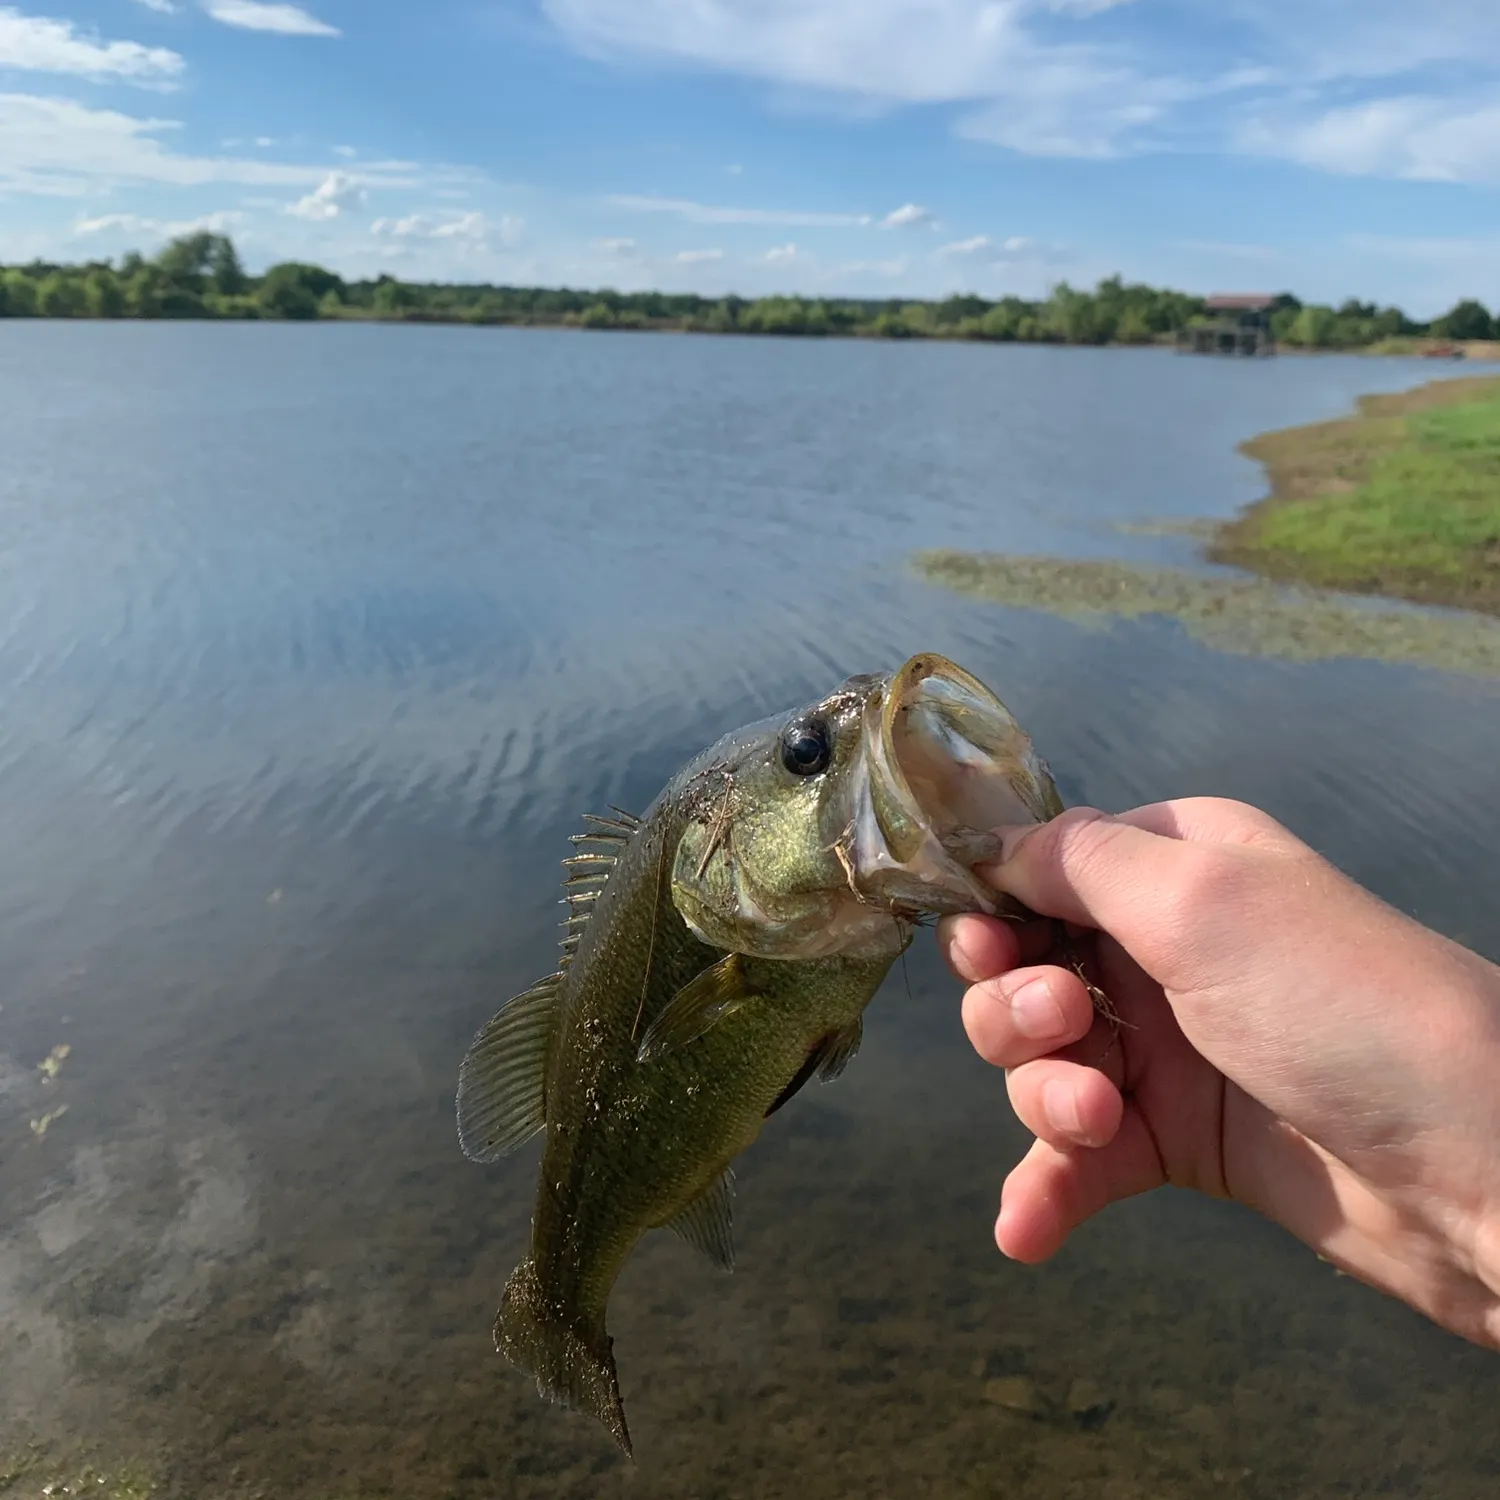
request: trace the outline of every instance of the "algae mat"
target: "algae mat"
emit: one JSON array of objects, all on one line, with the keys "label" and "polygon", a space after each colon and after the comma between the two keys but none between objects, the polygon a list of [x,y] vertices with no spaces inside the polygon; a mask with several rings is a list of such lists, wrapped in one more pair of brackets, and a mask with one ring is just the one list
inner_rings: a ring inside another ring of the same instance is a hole
[{"label": "algae mat", "polygon": [[966,595],[1010,607],[1037,610],[1102,627],[1115,620],[1156,616],[1176,619],[1191,636],[1210,648],[1239,655],[1310,661],[1344,658],[1413,665],[1486,678],[1500,677],[1500,619],[1453,611],[1430,610],[1259,580],[1141,567],[1110,561],[935,550],[918,553],[913,561],[921,576]]}]

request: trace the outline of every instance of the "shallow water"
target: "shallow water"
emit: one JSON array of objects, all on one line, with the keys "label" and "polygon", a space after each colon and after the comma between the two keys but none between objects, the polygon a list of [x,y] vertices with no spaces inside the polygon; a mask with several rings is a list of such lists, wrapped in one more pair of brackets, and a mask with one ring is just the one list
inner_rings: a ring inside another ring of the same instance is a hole
[{"label": "shallow water", "polygon": [[[451,1124],[456,1065],[473,1030],[552,962],[556,862],[582,810],[643,804],[679,762],[732,725],[924,648],[947,652],[997,687],[1030,727],[1070,798],[1110,805],[1209,791],[1261,802],[1390,899],[1487,952],[1500,954],[1493,890],[1500,690],[1472,679],[1370,662],[1285,663],[1217,654],[1159,618],[1103,629],[959,598],[916,577],[909,555],[936,546],[1191,566],[1192,540],[1119,523],[1225,514],[1261,493],[1260,473],[1233,448],[1257,430],[1339,414],[1357,393],[1429,379],[1430,365],[1338,359],[1224,363],[1140,352],[783,342],[485,330],[33,324],[0,323],[0,1464],[28,1459],[17,1494],[93,1459],[176,1492],[305,1496],[1159,1496],[1494,1495],[1500,1482],[1500,1364],[1331,1271],[1274,1229],[1230,1207],[1167,1192],[1111,1210],[1044,1270],[1005,1264],[989,1238],[1000,1178],[1023,1147],[1002,1083],[963,1043],[954,990],[923,945],[870,1011],[865,1051],[839,1084],[800,1096],[740,1165],[738,1273],[720,1278],[669,1235],[645,1243],[617,1289],[611,1324],[640,1461],[633,1475],[591,1423],[548,1407],[490,1351],[493,1306],[526,1232],[534,1155],[488,1170],[462,1161]],[[1037,1394],[1034,1416],[997,1404],[1020,1378]],[[71,1048],[51,1083],[37,1066],[59,1044]]]}]

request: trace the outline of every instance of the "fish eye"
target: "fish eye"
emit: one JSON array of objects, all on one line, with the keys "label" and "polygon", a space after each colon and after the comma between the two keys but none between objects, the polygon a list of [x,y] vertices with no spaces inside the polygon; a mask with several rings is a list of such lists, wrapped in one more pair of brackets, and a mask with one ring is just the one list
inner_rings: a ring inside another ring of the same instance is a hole
[{"label": "fish eye", "polygon": [[828,724],[820,718],[814,717],[793,722],[782,731],[780,751],[782,763],[790,773],[799,777],[818,776],[828,768],[832,757],[831,733]]}]

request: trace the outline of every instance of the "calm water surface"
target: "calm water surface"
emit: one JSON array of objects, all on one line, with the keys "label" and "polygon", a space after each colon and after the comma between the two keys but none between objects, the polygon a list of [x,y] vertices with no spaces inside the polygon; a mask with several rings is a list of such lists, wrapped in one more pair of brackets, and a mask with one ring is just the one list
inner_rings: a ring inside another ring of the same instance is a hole
[{"label": "calm water surface", "polygon": [[[1208,791],[1258,800],[1391,900],[1494,955],[1500,693],[1475,681],[1365,663],[1290,664],[1214,656],[1165,622],[1102,631],[950,597],[907,572],[910,552],[937,545],[1190,564],[1190,541],[1120,532],[1119,522],[1224,515],[1261,493],[1261,474],[1233,448],[1258,430],[1340,414],[1357,393],[1428,379],[1431,366],[1339,359],[1233,364],[1133,353],[417,329],[0,323],[0,1455],[43,1454],[17,1493],[87,1452],[185,1495],[461,1497],[1438,1495],[1500,1494],[1500,1364],[1331,1271],[1269,1226],[1228,1206],[1165,1193],[1111,1210],[1044,1270],[1005,1264],[990,1240],[1000,1178],[1024,1146],[1002,1083],[963,1043],[954,990],[923,945],[870,1011],[865,1052],[839,1085],[800,1096],[741,1164],[738,1274],[719,1278],[670,1236],[651,1236],[620,1282],[611,1325],[641,1462],[632,1473],[592,1424],[548,1407],[491,1352],[489,1323],[528,1224],[534,1155],[488,1170],[462,1161],[451,1124],[455,1069],[469,1038],[501,1001],[553,966],[556,861],[583,810],[644,804],[676,765],[728,727],[925,648],[948,652],[997,687],[1032,729],[1070,798],[1110,805]],[[1014,1376],[1039,1392],[1035,1418],[994,1403]],[[66,1044],[55,1081],[37,1065]]]}]

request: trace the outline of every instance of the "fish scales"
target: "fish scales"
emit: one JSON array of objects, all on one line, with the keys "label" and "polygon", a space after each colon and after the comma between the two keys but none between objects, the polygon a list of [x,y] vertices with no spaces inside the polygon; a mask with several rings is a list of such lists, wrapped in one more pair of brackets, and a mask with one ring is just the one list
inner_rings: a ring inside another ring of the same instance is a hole
[{"label": "fish scales", "polygon": [[611,858],[564,968],[501,1011],[475,1041],[461,1071],[458,1123],[466,1153],[487,1161],[546,1130],[528,1253],[507,1284],[494,1329],[497,1349],[535,1376],[542,1394],[592,1413],[628,1453],[631,1445],[605,1320],[609,1294],[631,1250],[649,1229],[670,1226],[726,1270],[732,1263],[729,1167],[781,1105],[815,1074],[836,1077],[858,1048],[862,1015],[924,912],[993,909],[993,898],[949,850],[993,854],[993,842],[970,827],[1044,818],[1062,810],[1049,776],[999,699],[943,657],[919,656],[893,676],[854,678],[816,706],[732,734],[680,770],[642,819],[594,819],[579,844],[607,843]]}]

